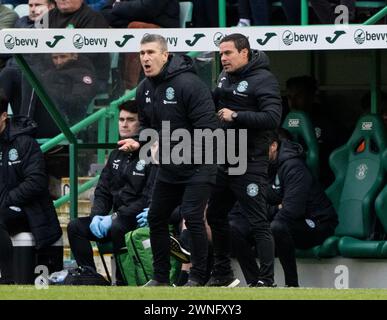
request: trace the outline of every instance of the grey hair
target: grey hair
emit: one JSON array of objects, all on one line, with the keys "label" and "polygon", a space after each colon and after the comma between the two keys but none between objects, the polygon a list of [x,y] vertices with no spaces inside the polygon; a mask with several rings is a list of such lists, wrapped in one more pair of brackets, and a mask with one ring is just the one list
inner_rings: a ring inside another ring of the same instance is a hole
[{"label": "grey hair", "polygon": [[166,40],[163,36],[156,34],[145,34],[141,40],[140,44],[142,45],[143,44],[154,42],[158,43],[162,52],[168,51],[167,41]]}]

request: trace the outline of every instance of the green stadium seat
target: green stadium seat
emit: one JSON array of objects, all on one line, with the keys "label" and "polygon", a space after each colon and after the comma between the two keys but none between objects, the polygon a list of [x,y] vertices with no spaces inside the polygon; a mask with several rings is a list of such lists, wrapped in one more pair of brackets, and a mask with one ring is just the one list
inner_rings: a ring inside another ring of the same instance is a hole
[{"label": "green stadium seat", "polygon": [[283,128],[287,129],[292,135],[294,140],[304,146],[306,154],[306,162],[308,167],[312,172],[314,176],[318,179],[319,173],[319,147],[314,128],[309,117],[305,112],[299,111],[291,111],[286,117],[283,124]]},{"label": "green stadium seat", "polygon": [[338,248],[341,255],[345,257],[378,257],[380,254],[381,246],[369,240],[372,233],[376,218],[374,208],[374,204],[377,194],[381,190],[384,178],[384,173],[382,153],[385,149],[386,145],[386,139],[383,124],[378,115],[369,115],[361,118],[358,122],[355,130],[348,143],[344,146],[336,150],[331,156],[330,163],[336,177],[335,181],[327,191],[339,215],[339,224],[334,233],[341,238],[338,243]]},{"label": "green stadium seat", "polygon": [[187,24],[188,23],[192,21],[193,3],[188,1],[184,1],[179,3],[180,7],[180,28],[186,28]]},{"label": "green stadium seat", "polygon": [[382,153],[386,146],[386,140],[382,120],[376,115],[366,115],[359,119],[352,135],[347,143],[333,152],[330,157],[330,165],[335,175],[335,181],[326,191],[338,214],[339,224],[335,231],[335,236],[329,238],[321,245],[305,251],[297,250],[297,257],[312,257],[319,258],[330,257],[340,254],[346,257],[378,257],[384,246],[368,240],[372,233],[375,220],[374,209],[374,201],[383,184],[384,169],[382,164]]},{"label": "green stadium seat", "polygon": [[[339,243],[339,248],[343,256],[354,257],[379,258],[387,258],[387,243],[385,240],[375,241],[370,240],[366,241],[350,237],[343,237]],[[385,186],[381,192],[380,192],[375,201],[375,211],[378,218],[382,226],[385,233],[387,233],[387,186]],[[385,172],[387,171],[387,149],[383,153],[383,164]]]},{"label": "green stadium seat", "polygon": [[29,15],[29,5],[27,4],[21,4],[17,5],[14,9],[14,11],[19,15],[17,16],[21,17]]}]

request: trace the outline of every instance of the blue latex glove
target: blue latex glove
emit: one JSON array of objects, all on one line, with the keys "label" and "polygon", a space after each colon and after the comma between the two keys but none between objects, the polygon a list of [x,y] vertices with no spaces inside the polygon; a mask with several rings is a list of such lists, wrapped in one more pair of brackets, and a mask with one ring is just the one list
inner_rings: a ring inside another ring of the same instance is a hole
[{"label": "blue latex glove", "polygon": [[137,222],[139,227],[143,227],[148,226],[148,221],[147,219],[149,208],[145,208],[141,213],[136,216]]},{"label": "blue latex glove", "polygon": [[102,220],[100,221],[99,225],[99,229],[104,237],[106,237],[112,225],[112,216],[110,215],[106,215],[108,216],[104,216]]},{"label": "blue latex glove", "polygon": [[89,227],[91,232],[98,238],[103,238],[103,235],[100,229],[100,223],[104,218],[104,216],[100,216],[96,215],[97,216],[94,216],[91,223]]}]

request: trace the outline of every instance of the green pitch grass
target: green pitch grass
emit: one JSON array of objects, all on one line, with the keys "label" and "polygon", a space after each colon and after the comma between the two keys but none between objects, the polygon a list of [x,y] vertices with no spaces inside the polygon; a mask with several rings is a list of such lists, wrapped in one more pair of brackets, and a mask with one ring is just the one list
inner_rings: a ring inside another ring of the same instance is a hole
[{"label": "green pitch grass", "polygon": [[0,300],[14,300],[18,299],[33,300],[370,300],[387,300],[387,289],[352,289],[338,290],[334,289],[282,288],[175,288],[153,288],[131,287],[110,287],[66,286],[51,286],[47,289],[36,289],[35,286],[8,286],[2,285],[0,288]]}]

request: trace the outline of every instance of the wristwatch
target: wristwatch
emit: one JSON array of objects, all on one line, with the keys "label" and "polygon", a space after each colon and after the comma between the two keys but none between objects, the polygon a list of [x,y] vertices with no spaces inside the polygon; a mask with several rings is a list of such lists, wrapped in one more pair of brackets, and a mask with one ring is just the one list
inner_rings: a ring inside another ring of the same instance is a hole
[{"label": "wristwatch", "polygon": [[112,220],[116,219],[118,215],[117,212],[113,212],[111,216]]},{"label": "wristwatch", "polygon": [[231,118],[234,120],[236,120],[238,116],[238,113],[237,112],[233,112],[231,115]]}]

